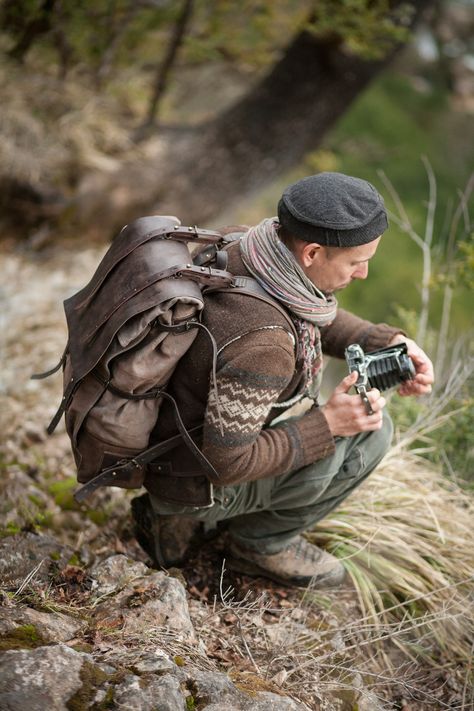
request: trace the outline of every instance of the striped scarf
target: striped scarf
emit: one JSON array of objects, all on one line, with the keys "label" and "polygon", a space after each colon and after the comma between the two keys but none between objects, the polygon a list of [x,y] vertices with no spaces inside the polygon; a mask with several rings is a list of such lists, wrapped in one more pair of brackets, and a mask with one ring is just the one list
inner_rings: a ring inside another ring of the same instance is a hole
[{"label": "striped scarf", "polygon": [[299,349],[304,365],[304,390],[318,374],[322,365],[322,354],[319,328],[328,325],[335,319],[337,308],[337,301],[333,295],[324,295],[308,278],[297,262],[293,254],[279,238],[277,232],[278,223],[276,218],[268,218],[249,230],[241,239],[240,244],[241,256],[247,269],[267,292],[287,307],[293,316],[299,339]]}]

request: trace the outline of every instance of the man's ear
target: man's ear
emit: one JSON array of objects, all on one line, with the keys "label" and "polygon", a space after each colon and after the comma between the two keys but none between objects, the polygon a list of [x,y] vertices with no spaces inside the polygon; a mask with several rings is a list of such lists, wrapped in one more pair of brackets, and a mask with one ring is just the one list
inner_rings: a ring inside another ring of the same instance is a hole
[{"label": "man's ear", "polygon": [[304,267],[308,268],[317,260],[321,253],[321,245],[317,243],[305,243],[305,244],[301,251],[300,256],[301,261]]}]

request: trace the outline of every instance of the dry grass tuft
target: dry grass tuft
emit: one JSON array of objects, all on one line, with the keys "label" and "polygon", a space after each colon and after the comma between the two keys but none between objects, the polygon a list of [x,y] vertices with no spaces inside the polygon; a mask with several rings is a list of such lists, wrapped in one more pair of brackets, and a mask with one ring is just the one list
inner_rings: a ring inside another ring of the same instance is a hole
[{"label": "dry grass tuft", "polygon": [[474,601],[471,593],[474,576],[473,518],[474,508],[471,496],[456,485],[448,481],[424,459],[408,451],[394,449],[360,490],[310,535],[311,539],[323,545],[344,560],[357,592],[364,618],[356,623],[373,642],[385,639],[389,630],[390,639],[406,655],[414,659],[421,655],[435,663],[470,664],[474,634]]}]

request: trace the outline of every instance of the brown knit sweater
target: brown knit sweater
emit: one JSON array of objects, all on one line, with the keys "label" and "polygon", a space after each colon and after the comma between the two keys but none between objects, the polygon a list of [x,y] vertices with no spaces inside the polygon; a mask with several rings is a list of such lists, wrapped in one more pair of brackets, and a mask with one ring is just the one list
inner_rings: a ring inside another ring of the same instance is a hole
[{"label": "brown knit sweater", "polygon": [[[323,413],[316,402],[301,418],[269,427],[269,423],[283,411],[273,409],[275,403],[288,401],[296,391],[302,375],[295,354],[295,346],[286,318],[272,306],[250,296],[224,291],[207,296],[202,322],[215,337],[219,351],[217,363],[217,383],[220,419],[215,395],[210,385],[212,351],[209,339],[205,333],[200,332],[190,349],[180,361],[167,390],[177,400],[182,418],[188,429],[203,424],[202,432],[196,439],[203,452],[219,474],[218,479],[205,475],[198,462],[184,444],[163,457],[156,465],[152,465],[146,483],[148,489],[165,500],[196,505],[210,504],[210,477],[217,486],[246,482],[295,470],[334,453],[334,441]],[[323,353],[343,359],[346,345],[356,342],[368,351],[386,346],[393,336],[401,331],[384,324],[375,325],[340,309],[334,322],[321,330]],[[170,406],[164,402],[153,439],[157,441],[168,438],[177,432]],[[236,275],[250,276],[241,260],[238,243],[229,248],[229,271]]]}]

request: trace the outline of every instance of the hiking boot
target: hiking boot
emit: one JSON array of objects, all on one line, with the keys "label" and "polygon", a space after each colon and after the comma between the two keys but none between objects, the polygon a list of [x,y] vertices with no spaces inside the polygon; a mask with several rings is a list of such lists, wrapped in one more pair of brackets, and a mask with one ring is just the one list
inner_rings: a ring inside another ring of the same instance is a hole
[{"label": "hiking boot", "polygon": [[174,566],[178,566],[184,562],[191,546],[198,538],[200,523],[192,518],[182,515],[164,515],[158,514],[153,510],[148,493],[133,499],[131,503],[132,515],[135,525],[135,535],[140,545],[158,567],[168,568]]},{"label": "hiking boot", "polygon": [[338,559],[309,542],[303,536],[297,536],[283,550],[273,554],[263,554],[256,551],[243,548],[236,541],[231,541],[229,549],[231,556],[227,562],[230,569],[253,576],[263,576],[284,584],[293,584],[299,586],[306,586],[310,584],[314,588],[332,587],[340,585],[343,581],[345,576],[345,569]]}]

